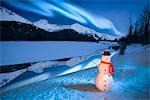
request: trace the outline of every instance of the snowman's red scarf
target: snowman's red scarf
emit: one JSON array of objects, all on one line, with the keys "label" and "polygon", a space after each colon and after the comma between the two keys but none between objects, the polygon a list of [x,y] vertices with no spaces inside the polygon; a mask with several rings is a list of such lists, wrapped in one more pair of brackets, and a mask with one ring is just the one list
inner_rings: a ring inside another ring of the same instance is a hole
[{"label": "snowman's red scarf", "polygon": [[114,75],[114,68],[111,62],[100,61],[102,62],[100,63],[109,64],[109,72],[113,77]]}]

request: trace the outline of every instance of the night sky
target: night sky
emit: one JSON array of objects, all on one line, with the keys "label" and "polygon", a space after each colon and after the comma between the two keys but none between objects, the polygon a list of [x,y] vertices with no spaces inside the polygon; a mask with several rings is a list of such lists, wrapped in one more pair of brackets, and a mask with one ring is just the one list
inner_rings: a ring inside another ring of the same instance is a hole
[{"label": "night sky", "polygon": [[148,0],[15,0],[3,0],[1,5],[11,10],[20,15],[33,22],[42,19],[46,19],[50,22],[48,23],[59,24],[68,24],[79,23],[83,25],[93,29],[97,31],[106,33],[111,34],[119,35],[126,34],[128,30],[129,24],[129,18],[131,14],[133,26],[135,22],[138,19],[140,14],[144,8],[148,3]]}]

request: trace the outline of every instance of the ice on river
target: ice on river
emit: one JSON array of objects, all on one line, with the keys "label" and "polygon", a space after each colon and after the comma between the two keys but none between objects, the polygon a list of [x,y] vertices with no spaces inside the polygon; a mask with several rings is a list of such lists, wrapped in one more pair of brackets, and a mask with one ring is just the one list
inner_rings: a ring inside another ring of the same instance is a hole
[{"label": "ice on river", "polygon": [[[56,59],[72,57],[79,56],[83,56],[88,55],[96,51],[97,50],[101,49],[105,49],[109,47],[110,46],[117,45],[117,43],[115,42],[102,42],[98,43],[92,42],[83,42],[59,41],[46,41],[38,42],[22,41],[18,42],[14,41],[15,42],[0,42],[0,48],[1,55],[0,62],[0,66],[3,65],[19,64],[23,63],[34,62],[50,60],[54,60]],[[2,58],[4,59],[1,59]]]}]

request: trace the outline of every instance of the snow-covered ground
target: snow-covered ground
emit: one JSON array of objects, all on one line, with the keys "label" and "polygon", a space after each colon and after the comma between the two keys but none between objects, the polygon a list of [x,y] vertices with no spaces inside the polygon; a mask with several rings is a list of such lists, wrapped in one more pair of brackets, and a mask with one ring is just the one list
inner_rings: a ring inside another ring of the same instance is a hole
[{"label": "snow-covered ground", "polygon": [[98,43],[92,42],[71,42],[63,41],[57,42],[53,41],[47,42],[31,42],[24,41],[20,42],[0,42],[0,46],[1,58],[3,58],[4,59],[0,59],[0,65],[21,64],[20,63],[36,62],[41,61],[58,59],[62,58],[66,58],[71,57],[88,55],[91,53],[95,52],[96,50],[108,48],[110,46],[117,45],[117,43],[107,42],[102,42]]},{"label": "snow-covered ground", "polygon": [[0,87],[8,83],[14,79],[18,76],[25,72],[26,71],[28,70],[26,69],[21,69],[23,70],[14,71],[16,72],[5,73],[1,73],[0,76]]},{"label": "snow-covered ground", "polygon": [[[150,67],[150,63],[149,59],[150,61],[150,55],[149,57],[150,53],[150,45],[143,46],[139,44],[132,44],[130,47],[129,45],[125,51],[125,55],[123,56],[119,55],[115,55],[114,57],[115,61],[116,64],[121,65],[123,65],[121,64],[128,66],[126,65],[139,66],[145,66],[149,65]],[[120,61],[121,59],[121,63]],[[127,59],[124,59],[125,58]],[[123,59],[125,60],[122,60]]]},{"label": "snow-covered ground", "polygon": [[[19,100],[24,99],[41,100],[45,100],[49,99],[54,100],[77,100],[75,99],[84,100],[101,100],[105,99],[110,100],[119,100],[117,99],[126,100],[149,100],[149,78],[150,67],[149,63],[144,63],[143,65],[143,62],[147,62],[147,57],[150,49],[148,45],[146,46],[136,45],[132,45],[127,48],[125,56],[121,56],[117,53],[112,57],[112,61],[115,66],[115,74],[114,78],[115,82],[113,87],[111,91],[101,93],[103,92],[84,91],[78,89],[66,88],[65,89],[64,85],[75,85],[79,84],[86,85],[94,85],[94,81],[96,76],[98,72],[97,68],[93,68],[66,75],[60,76],[59,77],[59,73],[63,73],[73,68],[70,68],[61,72],[57,73],[58,77],[27,85],[12,90],[6,91],[0,94],[3,100],[8,100],[14,99]],[[78,70],[81,70],[88,66],[88,68],[95,66],[96,67],[94,64],[90,64],[93,60],[92,61],[87,59],[79,64],[77,65],[83,65],[80,67],[75,66],[75,68],[78,68]],[[129,60],[138,61],[136,65],[132,63],[125,63],[131,61]],[[44,74],[39,78],[44,78],[51,74],[46,73],[48,74]],[[96,58],[97,60],[97,55],[93,55],[88,59],[92,59]],[[142,60],[140,59],[142,56]]]}]

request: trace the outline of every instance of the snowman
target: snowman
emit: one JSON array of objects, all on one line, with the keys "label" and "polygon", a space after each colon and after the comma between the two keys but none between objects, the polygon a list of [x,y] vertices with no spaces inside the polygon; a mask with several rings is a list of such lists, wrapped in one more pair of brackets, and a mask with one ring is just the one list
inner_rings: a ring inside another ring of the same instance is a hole
[{"label": "snowman", "polygon": [[95,83],[96,86],[99,90],[104,92],[109,90],[112,86],[113,82],[113,77],[112,77],[114,74],[114,69],[112,63],[110,61],[110,53],[107,51],[105,51],[102,56],[100,64],[99,63],[98,68],[99,72],[96,78]]}]

